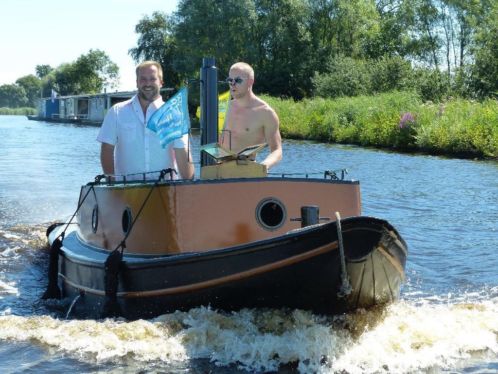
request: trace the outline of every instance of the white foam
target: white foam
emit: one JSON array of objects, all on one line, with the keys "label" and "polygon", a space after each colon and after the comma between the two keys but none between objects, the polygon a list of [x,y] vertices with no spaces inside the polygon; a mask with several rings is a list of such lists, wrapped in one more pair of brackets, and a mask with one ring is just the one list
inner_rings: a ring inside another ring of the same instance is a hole
[{"label": "white foam", "polygon": [[7,282],[0,280],[0,295],[12,295],[19,296],[19,291],[14,282]]},{"label": "white foam", "polygon": [[178,312],[161,316],[153,320],[128,322],[117,320],[93,321],[64,321],[45,316],[37,317],[0,316],[0,338],[21,341],[33,340],[65,352],[84,361],[99,362],[105,361],[120,362],[125,359],[141,362],[185,362],[192,358],[208,359],[220,366],[235,365],[249,371],[276,371],[280,365],[297,363],[299,372],[331,373],[344,371],[350,373],[390,372],[405,373],[436,368],[453,369],[484,355],[498,363],[498,298],[483,302],[463,304],[431,304],[417,305],[406,302],[399,302],[382,311],[360,312],[335,319],[320,317],[301,311],[286,312],[245,310],[229,314],[219,313],[208,308],[199,308],[186,312]]}]

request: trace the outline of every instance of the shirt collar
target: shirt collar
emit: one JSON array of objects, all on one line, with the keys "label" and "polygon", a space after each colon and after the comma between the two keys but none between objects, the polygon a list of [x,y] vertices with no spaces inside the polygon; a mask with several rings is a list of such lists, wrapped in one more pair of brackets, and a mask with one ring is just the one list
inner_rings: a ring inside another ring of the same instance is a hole
[{"label": "shirt collar", "polygon": [[[153,109],[158,109],[164,102],[161,96],[159,96],[156,100],[151,103],[147,109],[148,110],[152,108]],[[132,100],[134,103],[134,105],[136,105],[139,107],[141,107],[139,99],[138,94],[135,94],[135,96],[133,96]]]},{"label": "shirt collar", "polygon": [[[148,118],[160,107],[161,107],[164,102],[161,96],[159,96],[156,100],[151,103],[147,108],[147,118]],[[136,94],[132,99],[132,105],[135,109],[135,111],[139,117],[143,122],[144,118],[143,113],[141,107],[140,100],[139,102],[138,94]]]}]

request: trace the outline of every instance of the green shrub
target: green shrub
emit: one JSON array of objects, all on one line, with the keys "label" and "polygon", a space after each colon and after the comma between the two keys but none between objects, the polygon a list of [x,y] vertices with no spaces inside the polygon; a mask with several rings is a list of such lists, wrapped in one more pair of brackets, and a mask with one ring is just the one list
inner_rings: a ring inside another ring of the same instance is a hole
[{"label": "green shrub", "polygon": [[338,56],[329,60],[327,73],[319,74],[317,72],[312,80],[316,95],[323,97],[332,97],[355,96],[363,94],[368,94],[370,91],[370,76],[367,65],[364,60],[359,60],[348,57]]},{"label": "green shrub", "polygon": [[450,92],[450,82],[448,76],[445,72],[441,72],[437,70],[429,69],[419,68],[414,70],[413,75],[413,87],[418,93],[423,101],[441,102],[447,98]]},{"label": "green shrub", "polygon": [[29,107],[15,108],[1,107],[0,110],[0,115],[35,115],[36,113],[36,109]]},{"label": "green shrub", "polygon": [[412,86],[413,72],[410,64],[411,63],[398,56],[392,57],[385,56],[377,60],[372,61],[369,65],[369,70],[371,86],[371,92],[376,93],[387,92],[395,90],[401,91],[402,90],[408,90]]},{"label": "green shrub", "polygon": [[477,157],[498,157],[498,101],[490,100],[480,103],[461,99],[448,101],[440,104],[422,103],[417,93],[404,91],[386,93],[373,96],[360,96],[349,98],[327,99],[321,98],[309,99],[297,102],[264,96],[265,100],[275,109],[280,119],[282,135],[287,138],[306,139],[329,142],[357,144],[368,146],[385,147],[403,150],[417,150],[440,154],[450,154]]}]

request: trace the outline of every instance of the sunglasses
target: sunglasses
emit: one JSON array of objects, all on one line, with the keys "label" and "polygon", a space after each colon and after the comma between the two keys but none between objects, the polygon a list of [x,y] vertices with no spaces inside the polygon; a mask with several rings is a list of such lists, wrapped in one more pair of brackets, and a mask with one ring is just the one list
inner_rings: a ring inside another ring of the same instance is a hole
[{"label": "sunglasses", "polygon": [[233,78],[229,77],[224,81],[230,85],[236,84],[240,84],[246,79],[239,77]]}]

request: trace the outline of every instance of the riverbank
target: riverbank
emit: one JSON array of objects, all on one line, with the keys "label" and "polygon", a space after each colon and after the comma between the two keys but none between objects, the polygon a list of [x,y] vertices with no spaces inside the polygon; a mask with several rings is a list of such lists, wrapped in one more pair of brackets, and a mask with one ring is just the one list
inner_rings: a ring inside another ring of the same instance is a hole
[{"label": "riverbank", "polygon": [[37,112],[35,108],[27,107],[17,108],[13,108],[1,107],[0,110],[0,115],[35,115]]},{"label": "riverbank", "polygon": [[349,98],[329,99],[317,98],[298,102],[263,96],[279,115],[281,123],[281,133],[284,138],[316,140],[321,142],[351,144],[392,149],[405,152],[420,152],[464,158],[498,158],[498,103],[495,99],[479,102],[460,99],[453,99],[441,104],[423,103],[415,93],[407,92],[394,92],[373,96],[362,96]]}]

